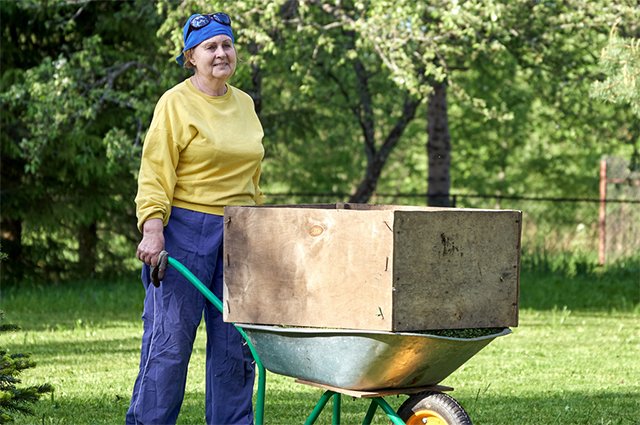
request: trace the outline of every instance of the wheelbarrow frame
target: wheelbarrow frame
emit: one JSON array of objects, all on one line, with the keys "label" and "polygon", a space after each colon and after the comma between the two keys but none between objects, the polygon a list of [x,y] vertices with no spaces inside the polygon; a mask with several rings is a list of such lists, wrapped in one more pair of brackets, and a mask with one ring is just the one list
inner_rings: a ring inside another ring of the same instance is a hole
[{"label": "wheelbarrow frame", "polygon": [[[412,392],[419,392],[428,390],[439,391],[450,391],[454,388],[437,385],[419,388],[390,390],[383,392],[369,391],[371,392],[354,391],[301,380],[295,382],[321,388],[325,391],[306,420],[304,425],[310,425],[314,424],[330,399],[333,399],[332,406],[332,424],[336,425],[340,423],[341,405],[341,395],[343,394],[354,397],[371,399],[367,412],[363,421],[363,425],[370,425],[378,407],[384,412],[394,425],[407,425],[384,398],[384,395],[408,394]],[[258,370],[258,382],[255,407],[254,408],[254,420],[257,425],[264,425],[264,420],[266,385],[266,370],[255,347],[242,327],[232,323],[248,345]],[[167,255],[165,260],[172,266],[203,294],[219,311],[223,314],[223,302],[205,286],[189,269],[176,259]]]}]

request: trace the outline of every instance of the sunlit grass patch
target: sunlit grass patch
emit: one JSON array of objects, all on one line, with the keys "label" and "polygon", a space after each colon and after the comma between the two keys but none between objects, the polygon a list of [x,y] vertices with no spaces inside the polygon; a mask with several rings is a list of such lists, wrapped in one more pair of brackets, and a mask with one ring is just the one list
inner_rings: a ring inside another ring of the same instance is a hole
[{"label": "sunlit grass patch", "polygon": [[[461,367],[442,383],[456,388],[451,394],[466,408],[474,422],[480,424],[636,424],[640,403],[640,364],[637,360],[640,344],[639,280],[626,268],[571,275],[561,271],[524,268],[522,276],[520,326],[513,329],[513,334],[497,339]],[[8,321],[21,325],[22,331],[0,335],[0,345],[14,352],[29,352],[38,365],[21,376],[26,386],[49,381],[56,391],[36,404],[36,417],[17,416],[16,424],[111,424],[123,422],[138,365],[141,330],[142,286],[133,279],[119,282],[84,282],[55,286],[28,286],[3,288],[0,309],[6,311]],[[295,383],[293,379],[268,373],[265,418],[268,424],[286,424],[303,423],[322,394],[322,390]],[[204,424],[204,330],[201,326],[194,346],[184,403],[179,420],[180,424]],[[342,397],[342,424],[362,423],[368,404],[367,400]],[[331,424],[331,401],[317,423]],[[400,407],[404,396],[386,398],[394,408]],[[379,411],[374,424],[388,424],[386,417]]]}]

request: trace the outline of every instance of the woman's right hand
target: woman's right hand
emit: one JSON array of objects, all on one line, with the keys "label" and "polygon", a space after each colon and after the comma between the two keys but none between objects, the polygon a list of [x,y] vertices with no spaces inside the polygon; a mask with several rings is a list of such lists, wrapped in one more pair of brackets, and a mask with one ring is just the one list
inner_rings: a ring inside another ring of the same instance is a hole
[{"label": "woman's right hand", "polygon": [[158,260],[158,255],[164,248],[164,237],[163,232],[164,228],[163,221],[158,218],[150,219],[143,224],[143,238],[138,246],[136,255],[139,260],[150,266],[156,267]]}]

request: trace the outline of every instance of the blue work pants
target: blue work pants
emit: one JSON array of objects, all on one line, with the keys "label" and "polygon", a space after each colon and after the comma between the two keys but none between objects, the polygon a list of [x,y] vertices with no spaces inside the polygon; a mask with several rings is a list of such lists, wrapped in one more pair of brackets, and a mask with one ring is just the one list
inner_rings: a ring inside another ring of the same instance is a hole
[{"label": "blue work pants", "polygon": [[[191,355],[196,332],[204,312],[207,333],[206,354],[206,400],[205,415],[206,423],[212,425],[249,424],[253,423],[252,397],[255,374],[251,354],[242,337],[233,325],[223,322],[221,313],[189,282],[174,267],[168,267],[161,285],[157,288],[150,283],[149,267],[145,265],[141,276],[146,291],[143,316],[143,332],[139,374],[135,382],[130,406],[126,416],[126,425],[175,424],[183,401],[189,360]],[[164,231],[166,249],[171,256],[181,262],[222,300],[223,262],[223,217],[173,207],[169,222]]]}]

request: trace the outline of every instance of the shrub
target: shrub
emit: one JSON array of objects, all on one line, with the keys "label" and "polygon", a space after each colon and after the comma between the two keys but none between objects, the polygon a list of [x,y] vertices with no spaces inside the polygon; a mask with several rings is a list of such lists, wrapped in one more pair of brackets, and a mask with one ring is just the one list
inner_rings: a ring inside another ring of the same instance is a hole
[{"label": "shrub", "polygon": [[[53,387],[48,384],[43,384],[38,386],[22,387],[18,387],[21,381],[18,377],[21,372],[26,369],[35,367],[35,362],[31,360],[29,355],[19,353],[11,354],[5,349],[0,346],[0,424],[11,422],[15,419],[11,416],[16,413],[28,414],[34,414],[30,406],[38,401],[43,394],[53,392]],[[0,332],[8,332],[17,330],[20,328],[13,324],[8,324],[0,323]],[[4,312],[0,311],[0,322],[4,321]]]}]

